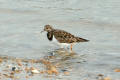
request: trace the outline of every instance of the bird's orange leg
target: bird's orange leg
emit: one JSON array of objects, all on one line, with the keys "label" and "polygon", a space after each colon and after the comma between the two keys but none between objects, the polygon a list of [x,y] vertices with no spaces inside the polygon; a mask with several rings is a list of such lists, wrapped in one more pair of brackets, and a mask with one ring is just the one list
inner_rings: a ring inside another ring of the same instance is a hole
[{"label": "bird's orange leg", "polygon": [[70,47],[70,48],[72,52],[72,48],[73,44],[71,44]]}]

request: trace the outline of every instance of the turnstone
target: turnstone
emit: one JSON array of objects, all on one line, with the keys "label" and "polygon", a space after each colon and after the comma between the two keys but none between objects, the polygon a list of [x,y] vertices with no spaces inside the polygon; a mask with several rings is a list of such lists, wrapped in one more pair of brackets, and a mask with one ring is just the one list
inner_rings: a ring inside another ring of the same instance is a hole
[{"label": "turnstone", "polygon": [[[61,44],[62,44],[66,45],[64,44],[69,45],[70,43],[70,48],[72,52],[72,49],[73,43],[86,42],[90,41],[89,40],[78,37],[77,37],[66,31],[58,29],[54,29],[51,25],[45,25],[44,27],[44,31],[48,32],[47,33],[47,37],[49,41],[53,41],[53,37],[54,38]],[[42,30],[42,32],[43,32],[43,31]]]}]

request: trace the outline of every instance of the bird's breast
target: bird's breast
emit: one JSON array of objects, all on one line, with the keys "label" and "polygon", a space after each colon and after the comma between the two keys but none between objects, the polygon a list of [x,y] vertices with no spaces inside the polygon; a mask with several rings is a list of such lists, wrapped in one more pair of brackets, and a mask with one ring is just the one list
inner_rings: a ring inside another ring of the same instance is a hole
[{"label": "bird's breast", "polygon": [[47,35],[48,40],[51,41],[53,40],[53,33],[52,32],[48,32]]},{"label": "bird's breast", "polygon": [[52,42],[57,43],[59,43],[57,39],[56,39],[54,35],[53,36]]}]

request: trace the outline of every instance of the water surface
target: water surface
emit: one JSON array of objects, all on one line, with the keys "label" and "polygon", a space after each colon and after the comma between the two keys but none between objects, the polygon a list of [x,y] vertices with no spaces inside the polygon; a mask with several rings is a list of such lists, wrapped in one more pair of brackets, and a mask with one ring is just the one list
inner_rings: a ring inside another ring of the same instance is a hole
[{"label": "water surface", "polygon": [[[120,79],[119,74],[120,76],[120,73],[115,73],[114,70],[115,68],[119,68],[120,57],[119,52],[120,54],[120,36],[119,32],[120,30],[120,22],[119,24],[120,18],[119,19],[120,9],[120,1],[118,0],[85,0],[87,1],[81,0],[70,0],[72,1],[66,0],[1,0],[0,3],[0,55],[4,55],[17,57],[28,58],[41,58],[51,54],[48,52],[51,52],[58,48],[59,46],[54,45],[50,42],[48,41],[45,33],[40,34],[42,33],[39,32],[43,30],[43,26],[46,24],[51,24],[54,28],[63,29],[77,36],[88,39],[91,41],[87,43],[82,43],[74,45],[73,49],[76,54],[80,56],[81,55],[85,55],[86,57],[85,58],[86,62],[84,63],[78,63],[74,65],[74,69],[70,76],[63,76],[62,80],[63,79],[75,80],[86,79],[92,80],[96,80],[96,74],[103,74],[112,78],[115,80],[119,80]],[[74,63],[75,59],[71,60],[70,61]],[[37,80],[36,78],[33,80]]]}]

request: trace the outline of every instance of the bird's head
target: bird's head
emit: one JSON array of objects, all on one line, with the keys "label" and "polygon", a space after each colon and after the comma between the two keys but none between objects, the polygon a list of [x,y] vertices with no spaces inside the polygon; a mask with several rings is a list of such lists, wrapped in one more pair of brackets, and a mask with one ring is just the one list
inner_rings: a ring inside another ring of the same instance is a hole
[{"label": "bird's head", "polygon": [[[51,25],[45,25],[44,27],[44,31],[51,32],[53,29]],[[43,32],[43,31],[42,30],[42,32]]]}]

